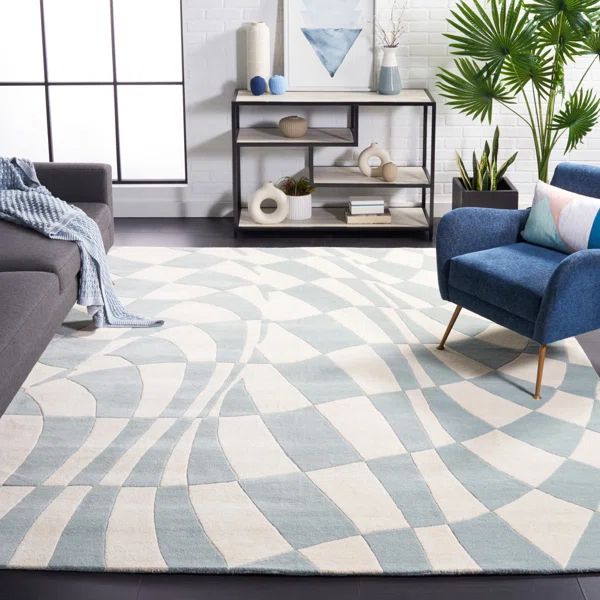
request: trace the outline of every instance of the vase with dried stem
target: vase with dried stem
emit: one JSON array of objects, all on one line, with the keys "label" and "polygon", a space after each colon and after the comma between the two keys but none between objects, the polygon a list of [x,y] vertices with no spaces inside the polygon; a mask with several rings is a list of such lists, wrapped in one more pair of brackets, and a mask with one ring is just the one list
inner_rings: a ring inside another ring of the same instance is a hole
[{"label": "vase with dried stem", "polygon": [[402,37],[406,30],[406,25],[404,19],[407,4],[407,0],[394,0],[388,15],[384,18],[378,20],[376,26],[376,30],[379,43],[383,49],[383,60],[379,75],[378,92],[384,95],[396,95],[400,93],[402,87],[397,56],[397,51]]}]

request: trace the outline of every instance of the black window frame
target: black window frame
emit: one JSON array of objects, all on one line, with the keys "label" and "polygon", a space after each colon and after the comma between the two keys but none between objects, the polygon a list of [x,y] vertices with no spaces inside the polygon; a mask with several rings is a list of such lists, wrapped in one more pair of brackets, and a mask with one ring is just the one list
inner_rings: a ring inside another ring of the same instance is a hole
[{"label": "black window frame", "polygon": [[[113,178],[113,184],[126,186],[153,185],[188,185],[188,174],[187,123],[185,81],[185,62],[183,8],[183,0],[179,0],[180,14],[181,60],[181,80],[164,82],[158,81],[134,81],[120,82],[117,78],[117,64],[115,36],[114,0],[108,0],[110,9],[110,27],[112,62],[112,81],[100,82],[50,82],[48,75],[48,55],[47,51],[44,0],[39,0],[43,67],[43,82],[5,82],[0,80],[0,87],[31,87],[44,88],[49,162],[54,162],[54,155],[50,98],[50,88],[55,87],[80,87],[101,86],[113,88],[115,125],[116,165],[116,178]],[[122,175],[121,154],[121,146],[119,122],[118,92],[119,86],[145,86],[152,87],[177,86],[181,87],[182,95],[184,160],[185,175],[184,179],[170,179],[166,180],[152,179],[123,179]]]}]

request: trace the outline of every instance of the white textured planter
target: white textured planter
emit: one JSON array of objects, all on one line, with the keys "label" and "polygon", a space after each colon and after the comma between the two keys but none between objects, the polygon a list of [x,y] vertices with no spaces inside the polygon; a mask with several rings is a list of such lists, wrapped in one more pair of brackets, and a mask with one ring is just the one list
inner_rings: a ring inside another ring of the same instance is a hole
[{"label": "white textured planter", "polygon": [[[268,182],[253,195],[249,202],[248,209],[250,218],[255,222],[259,224],[270,225],[275,225],[283,222],[288,216],[289,204],[287,195],[273,184],[273,182]],[[262,208],[262,204],[268,200],[273,200],[276,204],[276,210],[271,213],[266,213]]]},{"label": "white textured planter", "polygon": [[304,196],[288,196],[289,210],[289,220],[296,221],[302,221],[310,219],[312,216],[312,195],[306,195]]}]

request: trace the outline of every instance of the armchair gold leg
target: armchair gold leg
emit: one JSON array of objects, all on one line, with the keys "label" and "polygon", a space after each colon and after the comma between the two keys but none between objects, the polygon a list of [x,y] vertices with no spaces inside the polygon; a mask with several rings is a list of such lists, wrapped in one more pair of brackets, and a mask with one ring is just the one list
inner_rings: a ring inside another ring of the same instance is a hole
[{"label": "armchair gold leg", "polygon": [[462,306],[457,306],[442,340],[439,346],[438,345],[438,350],[444,350],[447,341],[455,325],[462,310]]},{"label": "armchair gold leg", "polygon": [[547,345],[540,346],[538,368],[536,388],[534,399],[537,400],[541,400],[542,398],[541,391],[542,393],[542,388],[544,369],[545,362],[547,350]]}]

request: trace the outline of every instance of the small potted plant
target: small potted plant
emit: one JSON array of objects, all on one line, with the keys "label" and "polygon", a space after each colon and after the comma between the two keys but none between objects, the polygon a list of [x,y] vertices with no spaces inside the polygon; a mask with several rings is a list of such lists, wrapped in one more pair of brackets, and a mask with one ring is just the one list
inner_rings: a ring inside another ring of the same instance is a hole
[{"label": "small potted plant", "polygon": [[473,177],[469,175],[462,159],[457,151],[456,155],[460,176],[453,179],[453,209],[465,207],[478,207],[512,209],[517,209],[519,197],[518,191],[506,176],[508,169],[516,160],[518,153],[510,157],[502,166],[498,167],[498,158],[500,135],[499,128],[496,128],[492,147],[486,142],[481,160],[478,160],[477,153],[473,152]]},{"label": "small potted plant", "polygon": [[304,177],[299,178],[289,177],[285,177],[279,182],[278,187],[287,195],[289,202],[289,220],[296,221],[309,220],[312,216],[312,197],[315,187],[308,178]]}]

